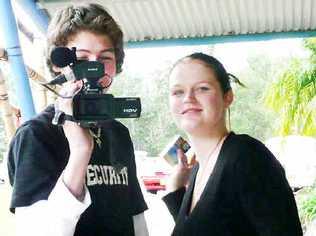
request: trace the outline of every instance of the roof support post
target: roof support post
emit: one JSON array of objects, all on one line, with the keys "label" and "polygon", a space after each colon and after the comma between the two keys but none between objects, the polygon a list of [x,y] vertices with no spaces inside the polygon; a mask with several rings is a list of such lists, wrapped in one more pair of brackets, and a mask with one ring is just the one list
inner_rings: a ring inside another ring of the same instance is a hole
[{"label": "roof support post", "polygon": [[21,1],[16,1],[16,3],[20,6],[23,11],[27,13],[34,23],[39,31],[44,35],[42,35],[43,37],[46,33],[48,27],[49,19],[48,15],[43,11],[45,10],[39,9],[39,8],[35,0],[25,0]]},{"label": "roof support post", "polygon": [[16,89],[18,103],[21,110],[22,116],[22,120],[25,121],[29,119],[36,114],[35,112],[33,100],[29,82],[28,77],[23,59],[18,35],[17,24],[14,15],[12,7],[11,0],[6,0],[4,1],[0,1],[0,19],[1,25],[0,30],[2,30],[3,35],[4,39],[5,47],[8,57],[8,61],[10,64],[11,74],[14,79],[14,85]]}]

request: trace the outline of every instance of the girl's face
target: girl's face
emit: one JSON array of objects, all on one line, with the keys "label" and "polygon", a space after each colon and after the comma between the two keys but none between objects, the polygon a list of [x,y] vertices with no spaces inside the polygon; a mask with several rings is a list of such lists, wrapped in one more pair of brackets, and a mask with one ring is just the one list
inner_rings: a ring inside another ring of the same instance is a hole
[{"label": "girl's face", "polygon": [[224,95],[212,69],[208,67],[202,62],[198,60],[184,59],[171,71],[169,82],[169,103],[171,111],[177,125],[190,135],[207,133],[225,128],[225,111],[229,106],[233,99],[232,91],[229,91]]},{"label": "girl's face", "polygon": [[104,64],[105,71],[105,75],[99,79],[99,83],[106,91],[111,84],[113,78],[116,74],[116,62],[113,44],[109,38],[105,35],[97,34],[87,31],[81,31],[71,38],[66,46],[69,48],[76,47],[76,51],[77,59],[79,60],[98,61]]}]

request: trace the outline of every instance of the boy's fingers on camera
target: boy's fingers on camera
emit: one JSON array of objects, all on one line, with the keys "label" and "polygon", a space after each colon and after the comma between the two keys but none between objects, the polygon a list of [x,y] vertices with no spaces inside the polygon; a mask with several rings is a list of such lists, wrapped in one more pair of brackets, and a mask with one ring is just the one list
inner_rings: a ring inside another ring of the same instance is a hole
[{"label": "boy's fingers on camera", "polygon": [[77,82],[79,81],[73,82],[75,81],[71,81],[66,83],[65,83],[59,92],[62,97],[59,97],[57,101],[59,110],[64,111],[66,114],[71,115],[73,114],[72,109],[72,99],[71,99],[74,95],[80,88],[81,84]]},{"label": "boy's fingers on camera", "polygon": [[70,81],[66,83],[65,84],[62,89],[61,88],[60,94],[64,96],[73,96],[77,91],[81,89],[82,85],[82,82],[80,81]]}]

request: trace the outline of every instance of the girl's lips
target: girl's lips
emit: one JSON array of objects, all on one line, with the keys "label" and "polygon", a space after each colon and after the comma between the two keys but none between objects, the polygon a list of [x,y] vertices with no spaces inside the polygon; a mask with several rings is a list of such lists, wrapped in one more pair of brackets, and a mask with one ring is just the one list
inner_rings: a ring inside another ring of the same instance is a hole
[{"label": "girl's lips", "polygon": [[192,113],[201,112],[202,110],[203,109],[195,108],[187,108],[189,109],[185,109],[184,112],[183,110],[181,114],[191,113],[192,111]]}]

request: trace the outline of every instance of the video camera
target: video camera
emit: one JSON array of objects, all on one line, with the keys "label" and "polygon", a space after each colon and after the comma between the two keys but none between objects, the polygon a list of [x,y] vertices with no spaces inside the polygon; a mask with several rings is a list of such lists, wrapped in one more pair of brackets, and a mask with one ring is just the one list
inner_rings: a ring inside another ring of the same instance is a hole
[{"label": "video camera", "polygon": [[61,68],[69,66],[71,69],[69,74],[62,74],[58,76],[52,81],[49,83],[50,85],[61,84],[69,80],[83,80],[84,83],[82,89],[73,97],[73,117],[75,121],[86,126],[91,126],[95,125],[100,121],[117,118],[136,118],[140,117],[141,109],[141,105],[140,98],[134,97],[124,97],[116,98],[110,94],[103,94],[102,92],[103,88],[98,84],[99,79],[105,75],[105,69],[103,64],[97,61],[83,61],[77,60],[76,53],[76,48],[70,49],[66,47],[56,47],[51,54],[51,60],[54,65]]}]

